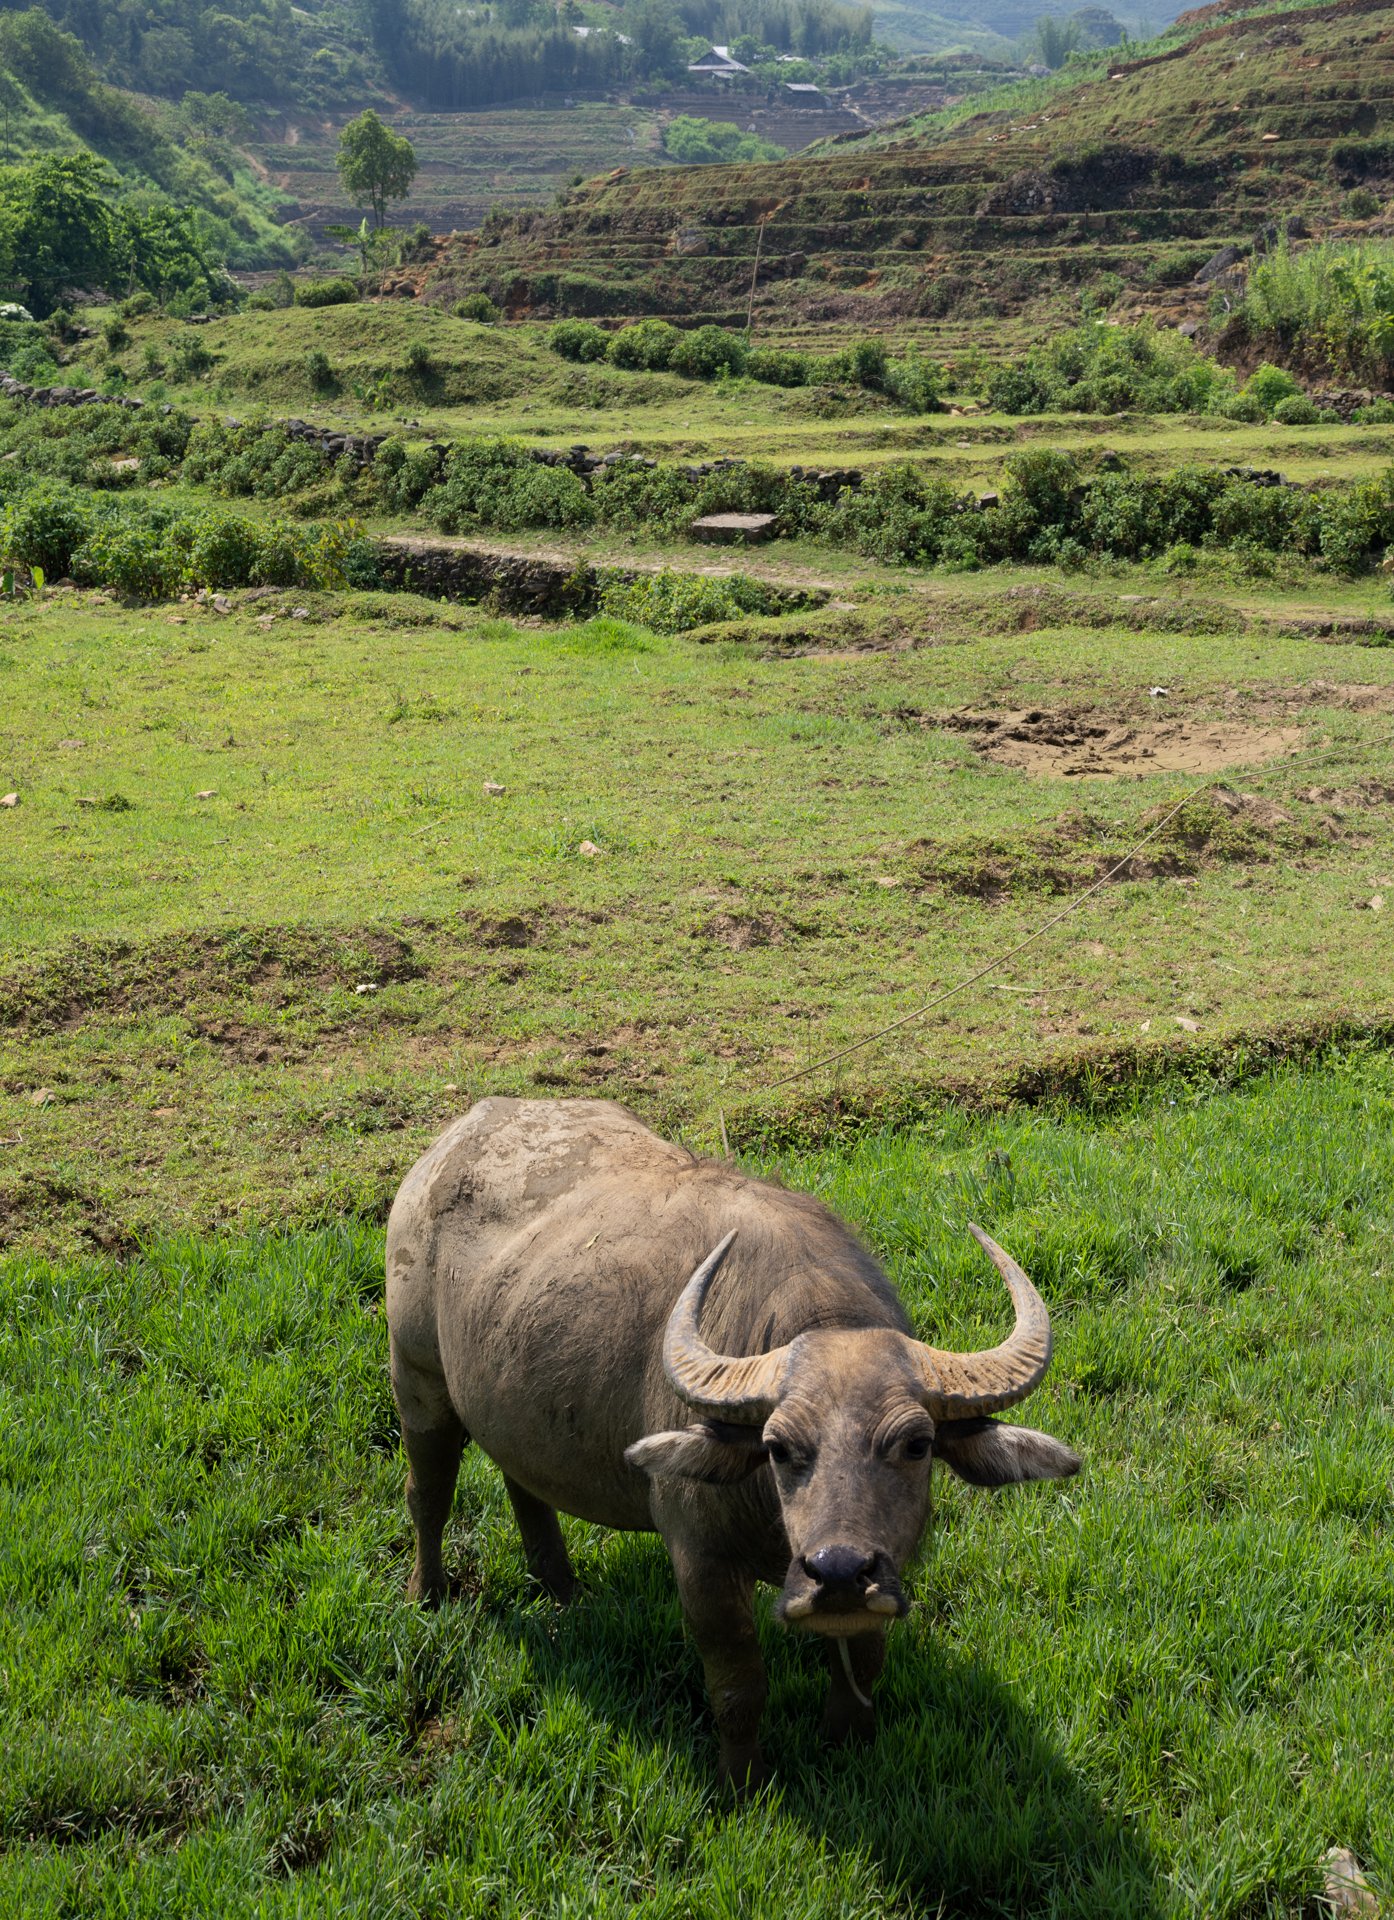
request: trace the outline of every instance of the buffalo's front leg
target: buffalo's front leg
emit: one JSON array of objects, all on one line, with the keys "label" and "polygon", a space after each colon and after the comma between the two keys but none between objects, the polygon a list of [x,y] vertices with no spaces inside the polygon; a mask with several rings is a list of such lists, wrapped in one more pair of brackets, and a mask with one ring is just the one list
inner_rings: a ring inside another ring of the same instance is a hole
[{"label": "buffalo's front leg", "polygon": [[759,1728],[768,1689],[753,1614],[754,1579],[723,1563],[668,1543],[683,1609],[703,1664],[706,1686],[719,1736],[721,1777],[740,1793],[761,1786],[768,1776],[759,1741]]},{"label": "buffalo's front leg", "polygon": [[570,1601],[574,1591],[575,1577],[555,1510],[531,1494],[505,1474],[504,1481],[520,1532],[530,1573],[553,1599],[563,1606]]},{"label": "buffalo's front leg", "polygon": [[883,1667],[886,1651],[885,1633],[876,1631],[839,1639],[829,1639],[827,1645],[831,1678],[830,1690],[822,1724],[822,1736],[829,1745],[840,1745],[852,1740],[871,1740],[875,1731],[875,1713],[871,1691]]}]

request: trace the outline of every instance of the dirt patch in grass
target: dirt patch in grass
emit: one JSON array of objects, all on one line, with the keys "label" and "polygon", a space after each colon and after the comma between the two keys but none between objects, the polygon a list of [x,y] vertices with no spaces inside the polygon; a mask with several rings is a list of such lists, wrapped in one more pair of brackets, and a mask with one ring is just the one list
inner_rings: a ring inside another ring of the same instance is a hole
[{"label": "dirt patch in grass", "polygon": [[1300,727],[1264,727],[1233,722],[1169,719],[1142,726],[1087,708],[1030,709],[991,713],[964,711],[943,716],[937,725],[972,735],[986,758],[1038,778],[1114,779],[1174,771],[1203,775],[1236,766],[1258,764],[1295,751],[1303,742]]},{"label": "dirt patch in grass", "polygon": [[744,914],[723,911],[714,915],[698,930],[700,937],[737,952],[746,951],[752,948],[782,944],[787,931],[776,915],[763,912]]}]

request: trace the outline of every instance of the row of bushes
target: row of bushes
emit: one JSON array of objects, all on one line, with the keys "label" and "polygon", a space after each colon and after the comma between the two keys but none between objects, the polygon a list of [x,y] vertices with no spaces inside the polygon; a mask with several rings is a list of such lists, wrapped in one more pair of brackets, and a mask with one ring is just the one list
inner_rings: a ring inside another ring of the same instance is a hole
[{"label": "row of bushes", "polygon": [[1394,542],[1394,470],[1345,490],[1316,490],[1260,485],[1217,469],[1188,466],[1160,475],[1083,471],[1076,457],[1054,449],[1036,449],[1008,458],[1008,481],[998,502],[976,510],[949,486],[908,463],[885,470],[854,493],[844,493],[823,523],[824,536],[887,561],[924,566],[976,567],[1010,560],[1076,566],[1095,558],[1145,560],[1167,555],[1179,563],[1208,548],[1240,558],[1292,554],[1346,574],[1359,573]]},{"label": "row of bushes", "polygon": [[[503,440],[463,442],[448,450],[388,440],[365,469],[347,458],[336,465],[318,448],[271,429],[118,416],[117,423],[151,437],[151,461],[221,494],[295,502],[298,511],[340,518],[370,512],[421,519],[445,534],[601,528],[680,539],[694,519],[716,512],[774,513],[783,534],[828,539],[884,560],[915,565],[979,566],[1007,560],[1077,564],[1093,556],[1129,560],[1151,559],[1177,547],[1302,556],[1344,574],[1359,572],[1394,542],[1394,470],[1353,487],[1321,489],[1264,486],[1212,467],[1189,466],[1161,475],[1104,470],[1062,450],[1034,449],[1009,456],[1001,497],[983,506],[922,466],[909,462],[879,471],[830,500],[818,486],[783,469],[752,462],[710,469],[619,459],[588,475],[539,461],[523,446]],[[105,439],[114,409],[43,415],[50,437],[28,442],[63,478],[112,477],[111,458],[92,447],[123,444]],[[0,492],[23,502],[32,487],[21,466],[0,460]],[[102,496],[66,490],[71,510],[100,519]],[[69,569],[39,557],[50,577]],[[169,452],[157,451],[165,432],[172,436]]]},{"label": "row of bushes", "polygon": [[258,586],[311,589],[344,587],[371,573],[371,549],[351,523],[322,526],[254,521],[221,509],[184,510],[170,506],[118,502],[60,482],[40,481],[11,496],[0,524],[0,549],[7,564],[41,570],[48,579],[70,577],[82,585],[107,587],[136,598],[154,600],[195,589]]},{"label": "row of bushes", "polygon": [[893,361],[880,340],[866,338],[833,355],[812,355],[772,348],[752,347],[744,335],[711,324],[686,331],[660,319],[644,319],[611,332],[586,320],[562,320],[550,328],[548,345],[563,358],[577,362],[604,362],[628,370],[669,371],[688,378],[709,379],[740,376],[784,388],[818,385],[852,385],[883,394],[914,412],[935,411],[941,404],[944,382],[943,369],[916,355]]}]

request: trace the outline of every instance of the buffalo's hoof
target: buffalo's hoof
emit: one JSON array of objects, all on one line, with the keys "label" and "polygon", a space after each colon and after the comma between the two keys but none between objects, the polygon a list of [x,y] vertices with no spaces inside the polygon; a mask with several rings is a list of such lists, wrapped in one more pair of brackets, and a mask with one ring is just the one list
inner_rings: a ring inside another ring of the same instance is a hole
[{"label": "buffalo's hoof", "polygon": [[437,1610],[448,1597],[448,1584],[443,1576],[436,1580],[426,1580],[418,1571],[414,1571],[409,1579],[406,1590],[407,1600],[428,1610]]},{"label": "buffalo's hoof", "polygon": [[723,1789],[736,1800],[744,1800],[762,1791],[772,1780],[772,1772],[760,1750],[742,1754],[722,1754],[720,1772]]},{"label": "buffalo's hoof", "polygon": [[869,1744],[874,1740],[876,1729],[875,1709],[856,1702],[837,1701],[829,1703],[823,1718],[820,1731],[823,1743],[830,1747],[840,1747],[850,1744]]}]

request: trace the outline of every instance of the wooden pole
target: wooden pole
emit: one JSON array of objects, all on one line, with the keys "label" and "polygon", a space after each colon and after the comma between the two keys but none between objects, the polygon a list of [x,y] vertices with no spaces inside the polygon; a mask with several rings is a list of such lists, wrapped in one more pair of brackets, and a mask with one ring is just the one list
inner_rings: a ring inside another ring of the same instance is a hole
[{"label": "wooden pole", "polygon": [[757,243],[748,304],[747,325],[747,336],[751,334],[753,323],[753,307],[765,228],[769,215],[760,218],[757,231]]}]

